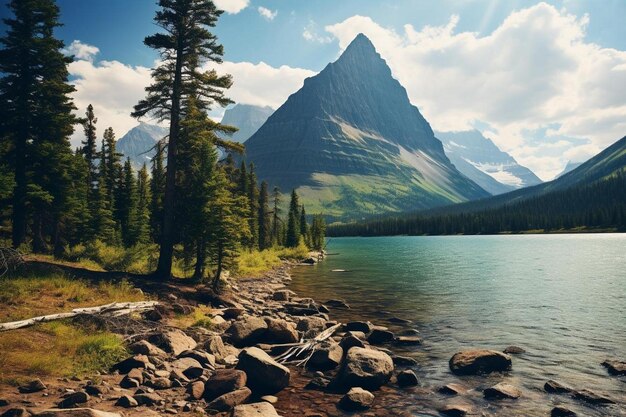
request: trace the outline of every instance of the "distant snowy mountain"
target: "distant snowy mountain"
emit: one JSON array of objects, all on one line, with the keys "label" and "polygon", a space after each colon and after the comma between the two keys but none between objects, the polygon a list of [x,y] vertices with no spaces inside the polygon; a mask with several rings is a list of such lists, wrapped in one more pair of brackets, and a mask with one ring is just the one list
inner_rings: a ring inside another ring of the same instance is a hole
[{"label": "distant snowy mountain", "polygon": [[117,141],[116,148],[118,152],[123,154],[123,159],[130,157],[134,170],[139,170],[145,162],[149,167],[151,159],[155,154],[155,143],[164,137],[168,134],[168,129],[160,126],[149,124],[141,121],[140,124],[129,131]]},{"label": "distant snowy mountain", "polygon": [[559,178],[577,168],[585,162],[576,162],[568,161],[565,167],[562,172],[558,174],[554,179]]},{"label": "distant snowy mountain", "polygon": [[494,195],[538,184],[542,182],[531,170],[521,165],[509,154],[500,150],[491,140],[485,137],[477,129],[472,131],[450,132],[435,132],[436,137],[441,140],[444,146],[445,153],[458,170],[489,192]]},{"label": "distant snowy mountain", "polygon": [[263,107],[259,106],[244,104],[236,104],[235,106],[226,110],[222,119],[221,123],[227,125],[236,127],[240,130],[231,135],[230,139],[237,142],[242,143],[246,141],[250,137],[260,128],[274,111],[274,109],[268,106]]}]

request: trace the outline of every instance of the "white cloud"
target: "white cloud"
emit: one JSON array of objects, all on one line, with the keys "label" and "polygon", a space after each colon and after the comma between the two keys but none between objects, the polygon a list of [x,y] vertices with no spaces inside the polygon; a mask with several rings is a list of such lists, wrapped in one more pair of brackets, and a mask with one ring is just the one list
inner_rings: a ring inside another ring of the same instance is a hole
[{"label": "white cloud", "polygon": [[319,34],[317,28],[317,24],[311,19],[307,25],[304,29],[302,35],[304,39],[310,42],[324,43],[328,43],[332,42],[333,38],[329,36],[323,36]]},{"label": "white cloud", "polygon": [[[435,27],[427,26],[419,30],[408,24],[400,32],[380,25],[369,17],[356,15],[325,29],[339,41],[342,51],[359,32],[368,36],[391,67],[394,75],[406,87],[411,100],[437,130],[463,130],[473,127],[478,121],[489,124],[494,142],[546,180],[560,171],[570,157],[587,158],[626,134],[626,91],[618,86],[626,86],[626,52],[599,46],[585,40],[589,16],[577,17],[545,3],[540,4],[511,13],[491,34],[483,36],[470,32],[455,32],[459,17],[453,15],[446,25]],[[557,152],[536,144],[538,138],[552,144],[557,136],[589,141],[568,141]],[[551,128],[542,139],[528,133]]]},{"label": "white cloud", "polygon": [[73,55],[77,59],[82,60],[93,61],[93,59],[99,52],[99,48],[94,46],[82,43],[78,40],[74,40],[71,44],[63,49],[63,53],[69,55]]},{"label": "white cloud", "polygon": [[277,10],[273,11],[267,8],[261,6],[259,7],[258,8],[258,13],[264,18],[269,21],[272,21],[277,16],[278,12]]},{"label": "white cloud", "polygon": [[240,12],[244,9],[249,5],[249,0],[213,0],[218,9],[222,10],[229,14],[236,14]]}]

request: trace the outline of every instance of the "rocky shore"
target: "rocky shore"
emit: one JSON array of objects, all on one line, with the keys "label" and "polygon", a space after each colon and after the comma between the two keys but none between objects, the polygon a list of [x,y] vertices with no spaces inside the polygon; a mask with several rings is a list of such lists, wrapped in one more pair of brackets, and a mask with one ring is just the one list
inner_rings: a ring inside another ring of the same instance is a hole
[{"label": "rocky shore", "polygon": [[[336,322],[331,319],[332,310],[351,308],[341,300],[316,300],[300,297],[288,289],[292,264],[285,264],[260,278],[239,279],[228,284],[228,291],[217,295],[204,286],[176,293],[160,294],[159,307],[135,319],[136,326],[123,332],[132,355],[113,366],[109,372],[82,380],[77,378],[49,381],[35,379],[12,392],[0,392],[0,413],[2,417],[26,416],[101,417],[174,415],[253,417],[299,416],[312,417],[356,415],[371,417],[412,415],[403,406],[408,400],[407,390],[414,396],[422,390],[414,370],[415,360],[394,353],[395,347],[418,345],[422,343],[417,331],[401,318],[392,318],[391,322],[405,327],[405,331],[393,332],[388,328],[365,321]],[[449,368],[454,375],[469,375],[511,371],[513,355],[524,353],[522,348],[511,346],[503,352],[492,350],[471,350],[459,352],[450,359]],[[455,382],[438,388],[439,393],[454,399],[436,410],[424,411],[424,415],[446,415],[450,416],[483,415],[462,399],[470,388]],[[184,330],[171,325],[168,318],[191,311],[200,303],[211,305],[210,328],[192,327]],[[585,389],[576,391],[555,381],[547,381],[545,392],[565,395],[594,404],[612,404],[612,399]],[[484,398],[490,401],[515,400],[525,394],[517,387],[504,382],[483,389]],[[611,374],[624,375],[624,362],[607,361],[605,365]],[[552,416],[576,416],[575,412],[564,406],[555,406],[550,412]],[[318,259],[313,257],[306,262],[313,263]]]}]

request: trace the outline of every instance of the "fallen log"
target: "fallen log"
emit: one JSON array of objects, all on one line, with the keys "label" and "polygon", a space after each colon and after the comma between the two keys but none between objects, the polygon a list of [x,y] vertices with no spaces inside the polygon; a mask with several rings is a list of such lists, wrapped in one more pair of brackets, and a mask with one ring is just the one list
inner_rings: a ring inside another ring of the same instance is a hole
[{"label": "fallen log", "polygon": [[35,317],[18,321],[4,323],[0,323],[0,332],[22,328],[34,325],[34,324],[73,317],[81,315],[92,315],[111,316],[116,317],[134,312],[146,311],[154,308],[160,302],[156,301],[142,301],[140,302],[132,302],[112,303],[100,306],[93,307],[79,308],[74,309],[70,312],[59,313]]}]

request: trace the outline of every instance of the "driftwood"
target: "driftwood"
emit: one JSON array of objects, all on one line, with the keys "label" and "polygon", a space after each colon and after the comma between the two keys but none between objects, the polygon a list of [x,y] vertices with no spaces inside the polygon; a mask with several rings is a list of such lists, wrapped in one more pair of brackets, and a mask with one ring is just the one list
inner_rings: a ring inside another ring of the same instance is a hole
[{"label": "driftwood", "polygon": [[70,312],[60,313],[35,317],[23,320],[5,323],[0,324],[0,332],[4,331],[17,329],[34,325],[34,324],[73,317],[81,315],[91,315],[117,317],[125,315],[134,312],[139,312],[152,309],[160,303],[157,301],[144,301],[140,302],[132,302],[112,303],[100,306],[74,309]]},{"label": "driftwood", "polygon": [[[279,345],[272,345],[275,347],[290,347],[287,351],[275,358],[280,363],[284,363],[295,362],[295,366],[305,366],[306,364],[316,351],[319,344],[329,338],[339,329],[342,324],[339,323],[318,334],[315,338],[307,340],[303,340],[299,343],[294,343]],[[302,360],[302,355],[306,356]]]}]

